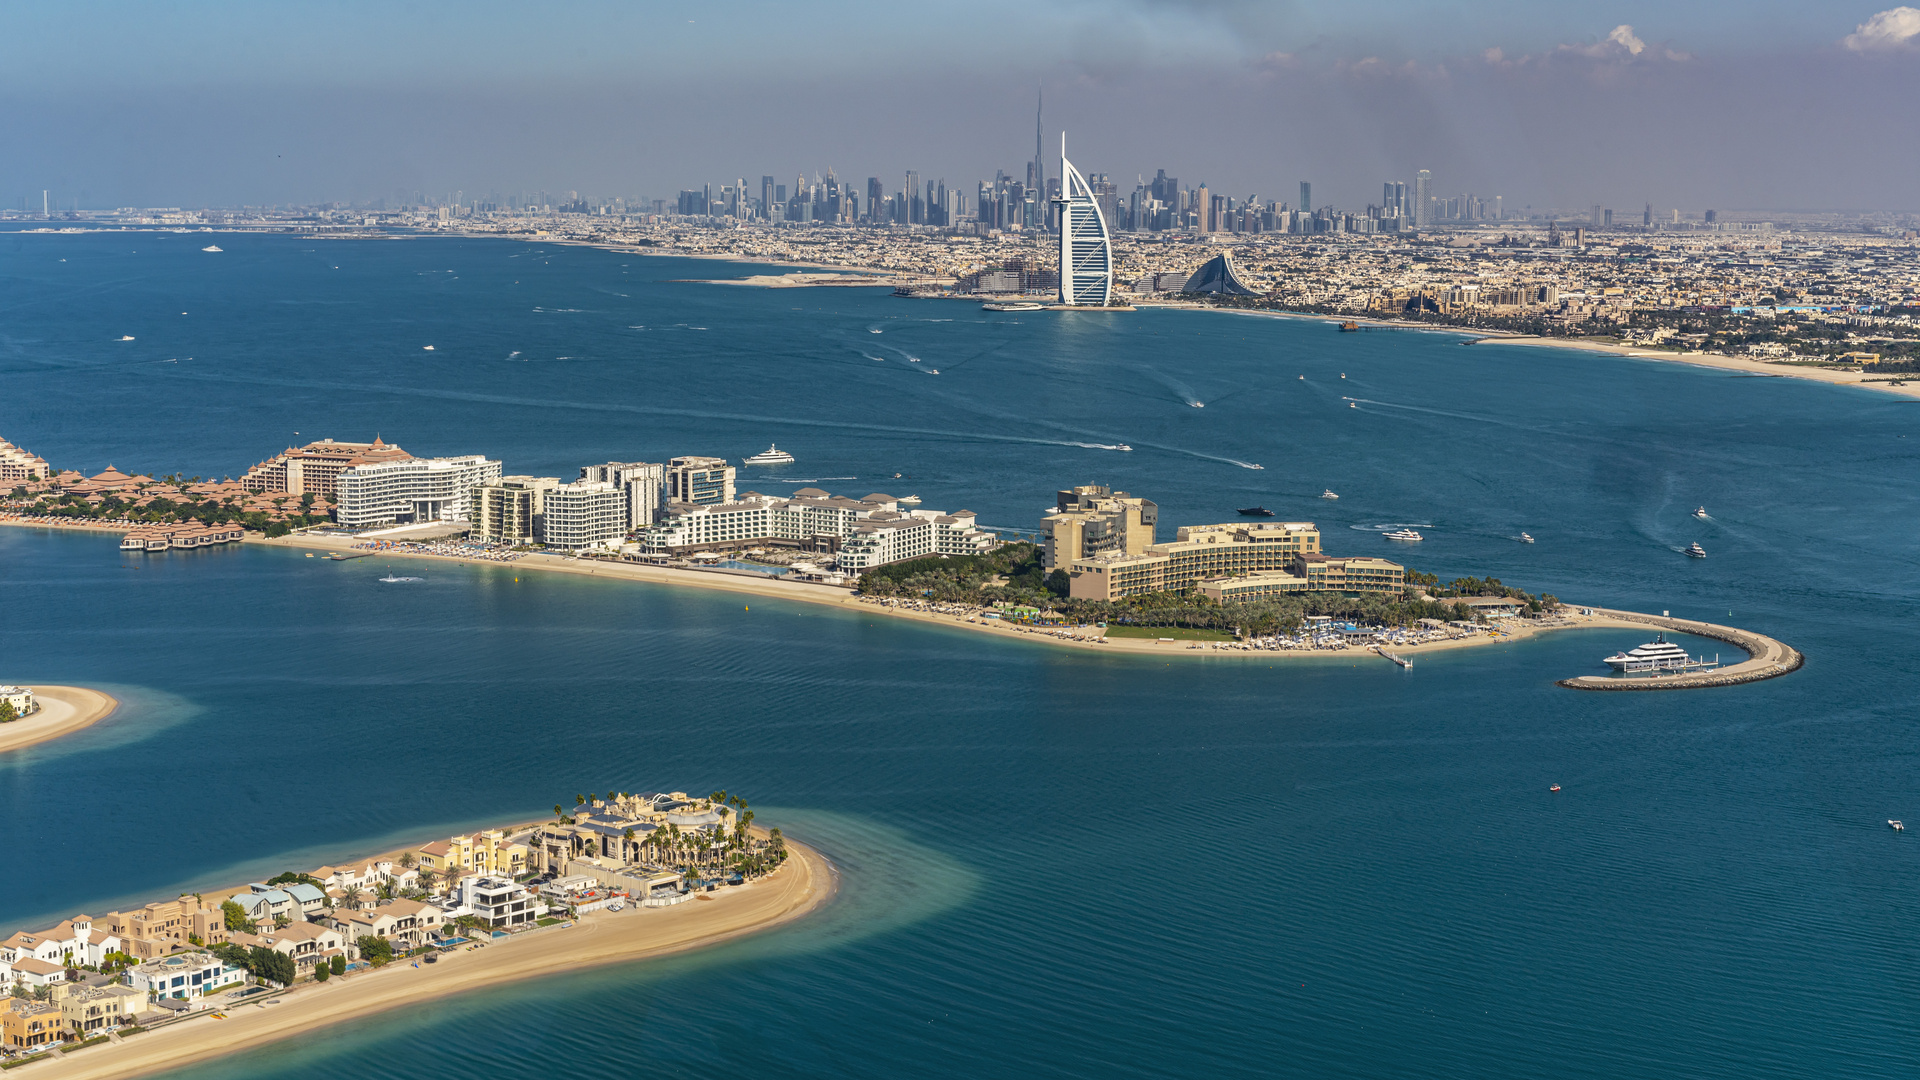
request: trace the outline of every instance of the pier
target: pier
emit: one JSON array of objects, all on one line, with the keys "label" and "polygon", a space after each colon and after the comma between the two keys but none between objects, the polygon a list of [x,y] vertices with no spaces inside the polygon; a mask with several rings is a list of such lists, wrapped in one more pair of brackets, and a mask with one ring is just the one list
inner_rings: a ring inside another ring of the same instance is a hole
[{"label": "pier", "polygon": [[1372,647],[1377,654],[1389,660],[1404,669],[1411,669],[1412,661],[1390,651],[1384,646],[1377,645]]},{"label": "pier", "polygon": [[1594,613],[1615,619],[1719,640],[1739,647],[1749,655],[1748,660],[1725,667],[1702,667],[1671,674],[1659,673],[1639,678],[1581,676],[1558,680],[1557,685],[1571,689],[1606,691],[1646,691],[1722,687],[1774,678],[1797,670],[1805,664],[1804,654],[1773,638],[1740,629],[1697,621],[1592,607]]}]

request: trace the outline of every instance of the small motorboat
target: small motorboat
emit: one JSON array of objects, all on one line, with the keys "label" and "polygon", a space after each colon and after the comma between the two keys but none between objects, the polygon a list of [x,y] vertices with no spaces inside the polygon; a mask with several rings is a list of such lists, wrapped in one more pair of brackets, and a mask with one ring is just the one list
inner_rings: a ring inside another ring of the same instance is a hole
[{"label": "small motorboat", "polygon": [[1704,549],[1696,542],[1685,549],[1684,553],[1688,556],[1694,558],[1706,558],[1707,554]]},{"label": "small motorboat", "polygon": [[1384,534],[1385,538],[1391,541],[1408,542],[1419,542],[1423,541],[1422,535],[1413,529],[1401,529]]},{"label": "small motorboat", "polygon": [[1127,452],[1131,452],[1133,448],[1128,444],[1121,443],[1117,445],[1116,449]]},{"label": "small motorboat", "polygon": [[1240,508],[1236,512],[1242,516],[1261,517],[1274,517],[1273,512],[1263,507],[1257,506],[1252,507]]},{"label": "small motorboat", "polygon": [[1347,378],[1346,373],[1342,372],[1339,377],[1343,380]]},{"label": "small motorboat", "polygon": [[1298,377],[1300,381],[1304,381],[1305,380],[1305,376],[1303,374],[1299,376]]},{"label": "small motorboat", "polygon": [[1204,402],[1194,401],[1193,402],[1189,402],[1190,406],[1196,408],[1205,408]]},{"label": "small motorboat", "polygon": [[435,351],[435,346],[431,345],[422,346],[424,351]]},{"label": "small motorboat", "polygon": [[1561,790],[1561,786],[1557,784],[1550,785],[1550,792],[1558,792]]},{"label": "small motorboat", "polygon": [[216,245],[209,245],[200,249],[204,252],[213,253],[220,253],[223,249]]},{"label": "small motorboat", "polygon": [[1699,506],[1692,512],[1692,516],[1698,519],[1705,519],[1709,516],[1704,506]]},{"label": "small motorboat", "polygon": [[1523,532],[1518,537],[1519,542],[1527,544],[1534,544],[1536,540],[1527,533]]},{"label": "small motorboat", "polygon": [[1319,497],[1323,499],[1332,500],[1337,500],[1341,497],[1327,488]]},{"label": "small motorboat", "polygon": [[1888,819],[1888,825],[1895,831],[1904,831],[1904,825],[1902,821],[1893,819]]},{"label": "small motorboat", "polygon": [[1349,401],[1349,409],[1357,409],[1357,402]]}]

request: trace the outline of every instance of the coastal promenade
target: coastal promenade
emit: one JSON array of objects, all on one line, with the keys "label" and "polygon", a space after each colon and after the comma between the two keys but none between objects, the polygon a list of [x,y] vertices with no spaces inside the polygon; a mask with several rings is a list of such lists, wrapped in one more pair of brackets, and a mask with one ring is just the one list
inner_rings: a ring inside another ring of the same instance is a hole
[{"label": "coastal promenade", "polygon": [[79,687],[37,684],[25,684],[31,686],[40,708],[29,716],[0,726],[0,753],[18,750],[69,734],[89,726],[110,715],[119,705],[117,699],[100,691]]},{"label": "coastal promenade", "polygon": [[1805,662],[1803,654],[1775,639],[1746,630],[1698,621],[1595,608],[1596,614],[1630,625],[1643,625],[1716,639],[1736,646],[1749,654],[1749,660],[1713,670],[1630,678],[1599,676],[1581,676],[1558,681],[1558,685],[1572,689],[1610,691],[1648,691],[1732,686],[1777,677],[1799,669]]},{"label": "coastal promenade", "polygon": [[835,895],[838,871],[819,852],[788,839],[789,859],[766,877],[669,907],[592,912],[569,925],[526,931],[479,946],[444,953],[432,966],[399,961],[375,970],[318,983],[304,983],[269,1003],[237,1005],[225,1011],[223,1020],[206,1015],[29,1065],[20,1075],[61,1080],[107,1080],[145,1075],[299,1036],[333,1025],[450,995],[516,981],[572,974],[588,968],[635,961],[706,947],[783,925],[816,910]]}]

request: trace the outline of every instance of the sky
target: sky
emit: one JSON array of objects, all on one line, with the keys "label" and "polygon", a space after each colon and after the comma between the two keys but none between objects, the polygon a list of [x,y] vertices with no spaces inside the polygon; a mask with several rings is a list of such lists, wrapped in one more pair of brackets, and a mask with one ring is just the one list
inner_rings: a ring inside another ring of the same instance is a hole
[{"label": "sky", "polygon": [[1504,0],[1126,0],[939,4],[595,1],[545,3],[325,0],[308,3],[70,1],[10,8],[0,31],[0,205],[39,207],[41,189],[85,208],[306,203],[537,191],[671,199],[679,188],[826,173],[898,187],[905,169],[968,190],[1000,169],[1020,176],[1033,153],[1035,97],[1043,88],[1050,174],[1063,129],[1076,167],[1113,176],[1124,192],[1156,169],[1225,194],[1297,201],[1298,181],[1312,181],[1316,203],[1360,208],[1379,199],[1380,183],[1431,170],[1435,194],[1503,195],[1507,208],[1739,209],[1920,211],[1920,150],[1911,110],[1920,90],[1920,9],[1882,1],[1678,0],[1561,4]]}]

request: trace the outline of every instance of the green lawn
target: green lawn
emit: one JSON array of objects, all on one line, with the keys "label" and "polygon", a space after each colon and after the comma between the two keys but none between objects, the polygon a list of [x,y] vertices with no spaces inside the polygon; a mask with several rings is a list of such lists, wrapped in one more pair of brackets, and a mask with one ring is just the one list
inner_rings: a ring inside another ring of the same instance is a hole
[{"label": "green lawn", "polygon": [[1118,625],[1110,623],[1105,634],[1111,638],[1126,638],[1154,640],[1161,638],[1171,638],[1182,641],[1231,641],[1236,639],[1229,633],[1216,630],[1179,627],[1146,627]]}]

